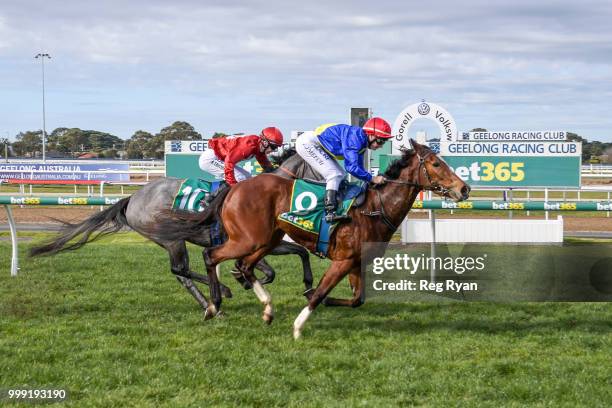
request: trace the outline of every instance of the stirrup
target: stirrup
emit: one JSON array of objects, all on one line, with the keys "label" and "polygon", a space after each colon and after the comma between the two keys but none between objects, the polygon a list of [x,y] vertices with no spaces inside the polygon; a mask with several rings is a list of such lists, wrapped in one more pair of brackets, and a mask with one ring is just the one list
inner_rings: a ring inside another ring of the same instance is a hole
[{"label": "stirrup", "polygon": [[339,215],[334,211],[334,212],[327,213],[325,216],[325,220],[329,223],[331,223],[341,221],[350,221],[351,217],[347,214]]}]

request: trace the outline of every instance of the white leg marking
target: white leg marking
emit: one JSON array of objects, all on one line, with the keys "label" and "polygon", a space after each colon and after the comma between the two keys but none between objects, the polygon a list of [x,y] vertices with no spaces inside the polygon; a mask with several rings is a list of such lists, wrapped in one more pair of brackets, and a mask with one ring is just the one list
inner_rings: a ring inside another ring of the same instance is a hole
[{"label": "white leg marking", "polygon": [[273,307],[271,303],[269,303],[265,305],[263,314],[262,318],[267,324],[271,324],[274,318],[274,312]]},{"label": "white leg marking", "polygon": [[301,331],[305,323],[308,319],[310,315],[312,312],[307,305],[300,313],[294,322],[294,326],[293,335],[296,340],[301,336]]},{"label": "white leg marking", "polygon": [[209,303],[204,313],[204,320],[208,320],[213,318],[214,317],[219,313],[213,303]]},{"label": "white leg marking", "polygon": [[266,304],[264,308],[264,315],[266,315],[272,317],[274,316],[274,311],[271,303],[267,304]]},{"label": "white leg marking", "polygon": [[263,287],[259,281],[255,281],[253,284],[253,289],[258,298],[263,304],[267,304],[271,303],[271,297],[267,290]]},{"label": "white leg marking", "polygon": [[217,264],[215,268],[215,272],[218,280],[219,278],[220,280],[220,272],[221,274],[220,264]]}]

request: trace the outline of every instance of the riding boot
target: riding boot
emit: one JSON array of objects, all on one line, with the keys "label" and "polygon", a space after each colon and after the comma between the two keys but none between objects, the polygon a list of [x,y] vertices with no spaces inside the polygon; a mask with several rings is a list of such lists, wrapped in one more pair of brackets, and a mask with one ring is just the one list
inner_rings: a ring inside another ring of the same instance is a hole
[{"label": "riding boot", "polygon": [[325,193],[324,208],[325,206],[325,220],[329,223],[346,220],[350,220],[350,217],[347,215],[340,215],[336,214],[337,209],[338,205],[337,196],[337,191],[335,190],[328,189]]},{"label": "riding boot", "polygon": [[227,188],[229,188],[229,184],[223,183],[219,186],[219,188],[213,192],[210,192],[205,195],[204,199],[201,200],[201,204],[203,208],[207,208],[221,191]]}]

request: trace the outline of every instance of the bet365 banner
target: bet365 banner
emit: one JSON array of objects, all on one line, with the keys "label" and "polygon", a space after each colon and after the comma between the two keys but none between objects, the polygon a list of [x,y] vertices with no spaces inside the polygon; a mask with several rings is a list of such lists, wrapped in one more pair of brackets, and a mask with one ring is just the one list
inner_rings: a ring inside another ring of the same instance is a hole
[{"label": "bet365 banner", "polygon": [[441,155],[458,176],[473,186],[504,187],[580,187],[581,143],[571,142],[529,142],[441,142]]}]

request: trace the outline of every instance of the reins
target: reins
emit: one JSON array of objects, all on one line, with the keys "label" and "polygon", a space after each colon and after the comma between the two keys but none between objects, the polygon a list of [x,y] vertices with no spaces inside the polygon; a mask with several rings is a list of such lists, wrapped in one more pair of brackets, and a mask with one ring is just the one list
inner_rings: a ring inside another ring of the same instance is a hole
[{"label": "reins", "polygon": [[[417,182],[400,180],[385,180],[385,183],[402,185],[410,187],[414,187],[420,190],[430,191],[441,194],[445,197],[447,197],[450,190],[442,186],[435,182],[433,182],[425,165],[425,159],[430,155],[434,153],[430,151],[422,158],[417,152],[416,154],[419,160],[419,166],[417,172]],[[362,210],[361,214],[371,217],[376,217],[380,216],[384,224],[394,232],[400,226],[394,224],[390,219],[385,211],[381,193],[379,189],[375,190],[379,201],[380,209],[375,211],[368,211]],[[429,184],[425,185],[418,182],[422,168],[423,172],[427,178]]]},{"label": "reins", "polygon": [[380,216],[384,224],[388,227],[394,232],[398,227],[392,222],[388,216],[385,211],[381,194],[379,189],[376,190],[380,205],[380,210],[374,211],[370,211],[362,210],[360,214],[371,217],[375,217]]},{"label": "reins", "polygon": [[279,166],[278,169],[284,172],[293,178],[296,179],[298,178],[297,175],[292,172],[281,166]]}]

